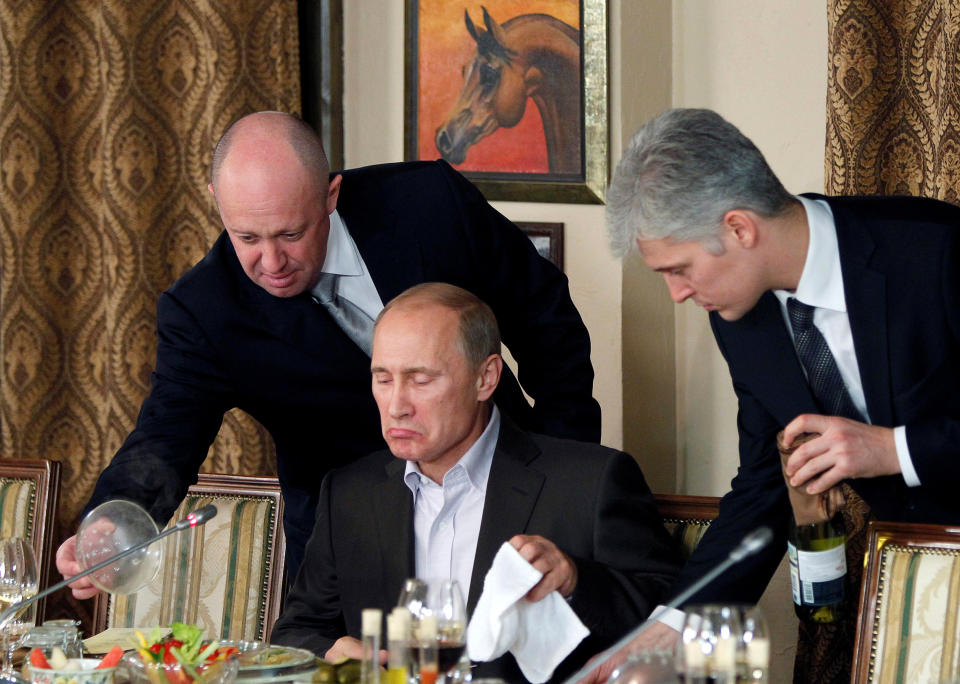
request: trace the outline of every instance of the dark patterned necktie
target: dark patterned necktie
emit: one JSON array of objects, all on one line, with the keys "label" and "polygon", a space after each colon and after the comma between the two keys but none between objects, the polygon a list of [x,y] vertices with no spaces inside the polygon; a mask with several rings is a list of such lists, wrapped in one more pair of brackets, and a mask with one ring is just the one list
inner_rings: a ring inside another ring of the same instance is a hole
[{"label": "dark patterned necktie", "polygon": [[330,314],[338,325],[368,356],[372,356],[372,345],[374,320],[359,307],[348,300],[335,294],[338,275],[325,273],[321,273],[317,284],[312,291],[317,300]]},{"label": "dark patterned necktie", "polygon": [[794,298],[788,298],[787,307],[798,355],[807,373],[809,384],[825,415],[840,416],[863,422],[864,418],[853,404],[833,356],[823,336],[813,323],[814,307],[803,303]]}]

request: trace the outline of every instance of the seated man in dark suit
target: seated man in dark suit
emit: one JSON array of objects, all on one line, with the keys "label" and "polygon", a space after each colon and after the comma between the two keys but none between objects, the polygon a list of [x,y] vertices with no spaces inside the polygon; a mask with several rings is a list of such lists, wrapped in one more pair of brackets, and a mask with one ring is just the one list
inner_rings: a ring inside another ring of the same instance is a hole
[{"label": "seated man in dark suit", "polygon": [[[592,633],[559,667],[554,678],[560,678],[644,619],[664,594],[679,566],[678,554],[665,531],[639,467],[628,455],[605,447],[525,433],[490,401],[502,373],[499,332],[492,310],[475,296],[450,284],[428,283],[412,288],[389,302],[377,320],[371,365],[373,393],[379,408],[383,435],[390,448],[329,473],[322,486],[316,522],[300,572],[272,634],[273,642],[308,648],[326,657],[358,656],[362,608],[392,609],[406,577],[451,577],[459,581],[467,597],[468,615],[477,604],[485,575],[499,547],[507,540],[544,576],[527,596],[534,602],[557,589]],[[480,674],[524,681],[511,655],[477,667]]]},{"label": "seated man in dark suit", "polygon": [[[283,490],[288,569],[294,577],[313,523],[320,484],[327,471],[382,448],[376,409],[368,388],[372,323],[385,302],[414,284],[430,281],[452,282],[477,294],[492,305],[523,378],[523,390],[536,401],[530,407],[515,377],[506,370],[495,400],[522,427],[552,435],[592,441],[600,440],[600,407],[592,396],[593,374],[588,333],[570,298],[566,278],[553,264],[539,256],[527,237],[485,201],[478,190],[444,162],[418,162],[367,167],[331,174],[319,137],[305,123],[287,113],[261,112],[241,118],[224,133],[213,154],[210,186],[225,229],[206,256],[160,297],[158,304],[158,351],[151,392],[142,406],[136,426],[98,480],[87,509],[112,498],[127,498],[142,504],[161,525],[168,520],[194,481],[228,409],[241,408],[267,428],[275,444],[277,474]],[[57,567],[66,576],[78,572],[72,537],[57,551]],[[78,599],[97,593],[88,580],[72,586]]]}]

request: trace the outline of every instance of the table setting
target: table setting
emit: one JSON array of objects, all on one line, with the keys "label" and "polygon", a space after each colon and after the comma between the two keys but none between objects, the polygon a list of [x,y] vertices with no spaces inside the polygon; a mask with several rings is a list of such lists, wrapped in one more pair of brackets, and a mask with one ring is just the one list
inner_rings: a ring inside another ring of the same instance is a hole
[{"label": "table setting", "polygon": [[[167,627],[101,633],[81,645],[77,622],[60,620],[34,627],[34,601],[86,575],[99,589],[114,594],[133,593],[155,578],[161,563],[160,550],[152,544],[165,536],[203,524],[217,513],[213,506],[201,508],[162,532],[142,508],[128,501],[110,501],[95,509],[83,520],[77,535],[77,557],[84,571],[38,592],[36,564],[30,544],[23,540],[0,540],[0,628],[4,639],[2,679],[6,682],[44,684],[232,684],[326,683],[451,684],[472,681],[472,663],[493,660],[511,652],[527,680],[542,683],[589,632],[559,594],[531,603],[523,598],[541,576],[506,543],[487,574],[475,612],[468,621],[463,593],[457,581],[407,579],[400,591],[396,607],[386,617],[387,634],[381,634],[384,617],[378,608],[363,611],[362,659],[329,663],[306,650],[257,642],[206,639],[200,627],[176,622]],[[768,680],[769,634],[761,612],[754,606],[705,605],[686,608],[686,620],[675,653],[636,653],[613,674],[616,682],[760,682]],[[25,658],[22,666],[15,670],[12,655],[19,646]],[[381,647],[389,653],[386,669],[380,668]]]}]

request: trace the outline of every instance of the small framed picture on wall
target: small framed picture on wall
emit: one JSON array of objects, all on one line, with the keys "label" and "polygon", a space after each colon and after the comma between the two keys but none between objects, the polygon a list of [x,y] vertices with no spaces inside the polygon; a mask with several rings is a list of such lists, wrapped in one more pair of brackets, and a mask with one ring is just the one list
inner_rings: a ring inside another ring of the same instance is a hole
[{"label": "small framed picture on wall", "polygon": [[562,271],[563,267],[563,223],[535,222],[514,222],[528,236],[540,255],[549,260]]}]

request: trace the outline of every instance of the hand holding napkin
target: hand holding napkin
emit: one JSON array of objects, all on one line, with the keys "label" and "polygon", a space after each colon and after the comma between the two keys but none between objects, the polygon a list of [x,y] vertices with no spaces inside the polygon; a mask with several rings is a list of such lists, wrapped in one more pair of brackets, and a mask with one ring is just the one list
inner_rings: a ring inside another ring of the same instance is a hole
[{"label": "hand holding napkin", "polygon": [[487,661],[495,659],[509,651],[513,654],[524,676],[535,684],[547,681],[555,669],[589,632],[566,601],[556,590],[540,601],[530,602],[524,598],[528,591],[540,581],[542,574],[531,565],[508,543],[504,543],[498,552],[485,578],[483,590],[467,629],[467,652],[472,661]]}]

